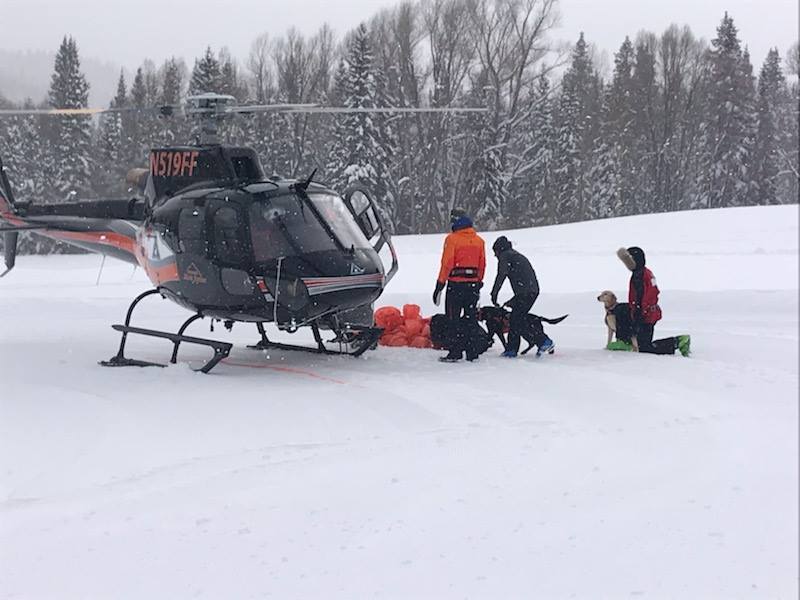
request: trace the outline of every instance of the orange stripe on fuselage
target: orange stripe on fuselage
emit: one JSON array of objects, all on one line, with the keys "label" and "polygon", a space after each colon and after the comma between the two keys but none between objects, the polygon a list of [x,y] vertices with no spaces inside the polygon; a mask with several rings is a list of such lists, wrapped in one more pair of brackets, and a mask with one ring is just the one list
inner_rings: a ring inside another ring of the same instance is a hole
[{"label": "orange stripe on fuselage", "polygon": [[138,262],[145,272],[152,283],[156,286],[172,281],[176,281],[180,279],[176,260],[173,258],[172,262],[161,266],[157,266],[150,261],[146,255],[143,245],[139,244],[135,248],[135,256]]},{"label": "orange stripe on fuselage", "polygon": [[21,219],[13,214],[10,204],[6,198],[0,193],[0,219],[5,221],[13,225],[22,226],[29,224],[29,223]]},{"label": "orange stripe on fuselage", "polygon": [[168,282],[180,280],[178,272],[177,263],[174,262],[161,267],[156,267],[147,261],[146,260],[143,267],[148,277],[154,285],[158,286]]},{"label": "orange stripe on fuselage", "polygon": [[86,242],[115,247],[133,255],[135,254],[135,243],[133,239],[124,235],[112,232],[78,232],[62,230],[48,230],[42,234],[52,237],[69,241]]}]

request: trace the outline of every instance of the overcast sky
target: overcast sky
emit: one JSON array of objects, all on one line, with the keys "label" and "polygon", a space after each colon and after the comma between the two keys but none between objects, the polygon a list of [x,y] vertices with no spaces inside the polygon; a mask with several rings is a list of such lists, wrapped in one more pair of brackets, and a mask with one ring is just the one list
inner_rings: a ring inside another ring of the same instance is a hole
[{"label": "overcast sky", "polygon": [[[209,43],[215,50],[226,45],[237,58],[244,59],[254,37],[265,31],[280,34],[292,25],[310,34],[327,21],[340,35],[383,7],[395,5],[397,0],[229,0],[223,3],[204,0],[3,0],[0,15],[0,48],[12,50],[55,50],[65,32],[74,35],[83,55],[134,68],[146,57],[159,62],[172,55],[184,57],[190,65]],[[561,26],[555,33],[557,38],[573,41],[582,30],[589,41],[612,56],[626,34],[633,37],[641,28],[660,32],[670,23],[688,24],[698,35],[710,40],[724,11],[728,10],[734,18],[743,41],[749,45],[757,71],[769,47],[776,45],[783,55],[798,35],[798,0],[560,0]]]}]

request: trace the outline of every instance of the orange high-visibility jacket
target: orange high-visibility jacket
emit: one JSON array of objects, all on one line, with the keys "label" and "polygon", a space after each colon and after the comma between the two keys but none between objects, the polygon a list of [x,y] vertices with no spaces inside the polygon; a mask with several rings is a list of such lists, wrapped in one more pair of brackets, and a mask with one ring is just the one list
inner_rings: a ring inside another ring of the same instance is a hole
[{"label": "orange high-visibility jacket", "polygon": [[441,266],[437,281],[443,284],[447,281],[458,282],[479,282],[483,280],[486,262],[484,241],[471,226],[451,233],[446,237],[441,260]]}]

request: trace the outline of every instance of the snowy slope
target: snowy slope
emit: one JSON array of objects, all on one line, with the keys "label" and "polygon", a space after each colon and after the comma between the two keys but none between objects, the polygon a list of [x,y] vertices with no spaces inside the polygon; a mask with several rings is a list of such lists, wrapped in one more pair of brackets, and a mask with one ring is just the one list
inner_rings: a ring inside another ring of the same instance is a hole
[{"label": "snowy slope", "polygon": [[[0,598],[796,598],[798,593],[798,207],[792,206],[655,215],[507,233],[534,260],[543,290],[535,312],[551,316],[570,312],[569,320],[548,330],[558,345],[556,357],[505,361],[492,349],[476,364],[439,365],[433,351],[381,348],[360,359],[245,350],[256,334],[247,327],[212,334],[239,343],[230,360],[205,377],[184,363],[162,370],[103,369],[95,363],[114,354],[119,339],[108,325],[121,320],[130,298],[147,287],[145,278],[124,265],[108,263],[97,287],[98,257],[20,257],[17,268],[0,286]],[[594,298],[602,288],[624,292],[628,274],[613,254],[618,245],[642,244],[660,284],[665,317],[656,334],[692,333],[695,354],[691,359],[604,352],[603,310]],[[382,303],[418,302],[428,314],[442,236],[398,238],[401,270]],[[164,300],[143,303],[138,324],[174,328],[188,313]],[[130,355],[163,361],[169,346],[159,340],[134,340]],[[186,349],[185,360],[202,359],[206,349]],[[206,336],[202,321],[190,331]]]}]

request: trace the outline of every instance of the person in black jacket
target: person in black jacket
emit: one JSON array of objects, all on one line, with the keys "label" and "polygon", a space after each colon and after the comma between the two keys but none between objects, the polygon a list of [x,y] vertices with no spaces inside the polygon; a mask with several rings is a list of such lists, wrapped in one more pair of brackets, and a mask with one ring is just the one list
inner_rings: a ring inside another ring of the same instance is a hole
[{"label": "person in black jacket", "polygon": [[[503,305],[511,307],[510,326],[507,347],[502,356],[512,358],[517,356],[520,344],[520,337],[525,331],[527,323],[527,315],[539,295],[539,286],[536,274],[529,260],[523,255],[513,249],[510,241],[504,236],[500,236],[494,243],[492,248],[498,260],[498,266],[497,275],[491,293],[492,304],[496,305],[499,292],[506,279],[510,280],[514,297]],[[539,347],[537,354],[552,350],[554,345],[551,339],[547,338]]]}]

